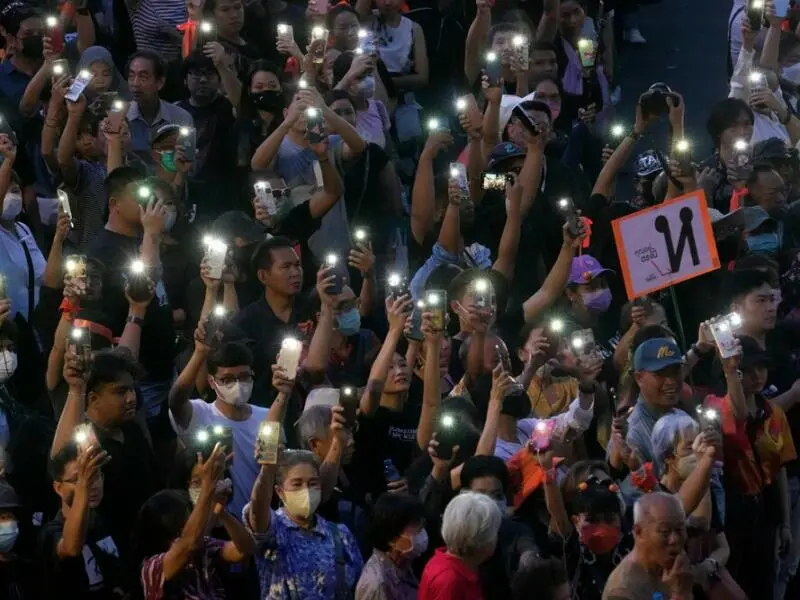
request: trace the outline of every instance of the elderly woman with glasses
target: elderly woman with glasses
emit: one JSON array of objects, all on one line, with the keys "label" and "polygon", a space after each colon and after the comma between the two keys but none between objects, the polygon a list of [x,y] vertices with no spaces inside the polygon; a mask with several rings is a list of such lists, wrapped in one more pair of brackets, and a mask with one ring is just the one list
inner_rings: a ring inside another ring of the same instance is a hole
[{"label": "elderly woman with glasses", "polygon": [[[711,442],[717,436],[708,431],[702,432],[698,422],[685,413],[669,413],[658,420],[652,432],[655,472],[659,475],[661,490],[675,494],[680,498],[687,515],[688,550],[692,563],[696,587],[701,587],[706,595],[716,586],[723,586],[728,590],[741,591],[725,569],[730,552],[716,496],[708,491],[708,483],[714,462],[715,449]],[[699,415],[709,429],[713,427],[718,417],[715,410],[700,408]]]},{"label": "elderly woman with glasses", "polygon": [[500,510],[494,500],[486,495],[474,492],[465,492],[455,497],[448,505],[444,513],[441,532],[446,547],[438,549],[423,571],[419,593],[419,600],[437,599],[435,600],[458,599],[479,600],[483,598],[477,567],[491,557],[495,551],[502,515]]}]

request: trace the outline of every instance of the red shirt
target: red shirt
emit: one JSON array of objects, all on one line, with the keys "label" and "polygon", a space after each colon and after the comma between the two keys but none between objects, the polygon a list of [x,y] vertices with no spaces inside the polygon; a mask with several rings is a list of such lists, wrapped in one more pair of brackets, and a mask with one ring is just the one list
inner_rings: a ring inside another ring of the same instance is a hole
[{"label": "red shirt", "polygon": [[445,547],[436,550],[434,557],[428,562],[423,572],[419,588],[418,600],[483,600],[478,574],[459,559],[446,553]]}]

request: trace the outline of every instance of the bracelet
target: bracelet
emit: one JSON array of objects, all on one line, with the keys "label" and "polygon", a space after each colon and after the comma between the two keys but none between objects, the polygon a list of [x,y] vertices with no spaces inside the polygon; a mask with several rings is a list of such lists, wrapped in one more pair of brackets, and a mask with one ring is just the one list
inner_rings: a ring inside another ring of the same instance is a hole
[{"label": "bracelet", "polygon": [[127,320],[126,318],[126,323],[129,323],[137,325],[140,327],[143,327],[145,323],[145,319],[143,318],[132,315],[128,315]]},{"label": "bracelet", "polygon": [[630,138],[635,142],[639,140],[643,137],[643,133],[637,133],[634,131],[632,131],[626,136]]}]

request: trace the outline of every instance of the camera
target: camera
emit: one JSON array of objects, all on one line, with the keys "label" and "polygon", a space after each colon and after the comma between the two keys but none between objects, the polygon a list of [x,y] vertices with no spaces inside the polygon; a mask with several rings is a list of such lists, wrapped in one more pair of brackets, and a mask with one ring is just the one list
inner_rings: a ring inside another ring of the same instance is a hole
[{"label": "camera", "polygon": [[670,108],[667,102],[667,98],[671,97],[677,106],[680,102],[680,97],[672,91],[668,85],[662,82],[658,82],[651,85],[647,91],[642,96],[640,100],[643,115],[661,116],[669,113]]}]

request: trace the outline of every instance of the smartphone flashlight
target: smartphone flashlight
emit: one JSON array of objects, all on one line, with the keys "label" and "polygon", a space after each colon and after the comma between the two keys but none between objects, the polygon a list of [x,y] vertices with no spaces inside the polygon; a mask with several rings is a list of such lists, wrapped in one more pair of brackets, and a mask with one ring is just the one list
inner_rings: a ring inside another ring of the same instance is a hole
[{"label": "smartphone flashlight", "polygon": [[221,305],[218,305],[214,307],[213,312],[214,316],[219,317],[224,317],[226,313],[226,311],[225,307]]},{"label": "smartphone flashlight", "polygon": [[593,41],[588,39],[583,38],[578,40],[578,49],[582,51],[584,51],[590,49],[593,45]]},{"label": "smartphone flashlight", "polygon": [[185,137],[189,135],[190,133],[190,129],[186,127],[181,127],[179,130],[179,132],[180,136]]},{"label": "smartphone flashlight", "polygon": [[489,288],[489,282],[485,279],[476,279],[473,284],[474,290],[479,293],[483,293],[487,292]]},{"label": "smartphone flashlight", "polygon": [[208,442],[210,438],[210,437],[209,433],[205,430],[199,430],[196,435],[196,439],[199,443],[203,443],[204,444]]},{"label": "smartphone flashlight", "polygon": [[535,430],[539,433],[545,433],[547,430],[547,425],[545,421],[539,421],[538,420],[535,426]]},{"label": "smartphone flashlight", "polygon": [[441,300],[440,296],[436,293],[434,292],[430,292],[432,293],[429,293],[426,300],[429,305],[434,307],[439,306],[439,304]]},{"label": "smartphone flashlight", "polygon": [[342,388],[342,394],[345,396],[351,396],[355,393],[353,388],[348,386],[349,387],[346,387]]},{"label": "smartphone flashlight", "polygon": [[743,139],[739,139],[734,142],[734,149],[739,152],[742,152],[747,150],[749,146],[748,142]]},{"label": "smartphone flashlight", "polygon": [[65,267],[68,273],[72,273],[76,270],[77,266],[77,261],[71,258],[68,258],[65,263]]},{"label": "smartphone flashlight", "polygon": [[208,33],[212,32],[213,28],[213,26],[210,22],[206,21],[202,21],[200,25],[200,30],[204,33]]},{"label": "smartphone flashlight", "polygon": [[754,71],[750,73],[748,78],[750,83],[759,83],[763,81],[764,75],[759,71]]},{"label": "smartphone flashlight", "polygon": [[358,38],[361,39],[368,37],[369,33],[366,29],[362,28],[358,30]]},{"label": "smartphone flashlight", "polygon": [[455,102],[455,107],[458,112],[462,112],[466,110],[467,106],[467,102],[465,98],[457,98]]},{"label": "smartphone flashlight", "polygon": [[323,27],[319,26],[314,26],[311,31],[312,39],[319,39],[323,38],[325,34],[325,30]]},{"label": "smartphone flashlight", "polygon": [[493,51],[488,51],[485,56],[485,59],[487,63],[492,63],[497,61],[498,57],[497,53]]},{"label": "smartphone flashlight", "polygon": [[52,70],[54,75],[62,75],[64,72],[64,66],[61,64],[54,64]]},{"label": "smartphone flashlight", "polygon": [[70,337],[75,341],[79,341],[83,338],[84,334],[84,329],[82,328],[77,327],[73,327],[70,333]]},{"label": "smartphone flashlight", "polygon": [[614,124],[611,128],[611,135],[615,138],[619,138],[623,136],[625,132],[625,127],[620,124]]},{"label": "smartphone flashlight", "polygon": [[705,410],[703,414],[706,419],[710,421],[716,421],[719,417],[718,411],[714,409],[710,408]]},{"label": "smartphone flashlight", "polygon": [[306,89],[308,88],[308,84],[306,80],[302,78],[298,80],[298,88],[301,89]]},{"label": "smartphone flashlight", "polygon": [[288,25],[284,23],[280,23],[278,24],[277,25],[277,33],[283,35],[288,33],[289,29],[288,30]]},{"label": "smartphone flashlight", "polygon": [[53,28],[57,26],[58,24],[58,18],[52,15],[46,18],[46,26],[49,28]]},{"label": "smartphone flashlight", "polygon": [[91,431],[90,426],[91,425],[85,424],[77,426],[74,432],[74,439],[75,443],[79,446],[83,446],[87,445]]},{"label": "smartphone flashlight", "polygon": [[439,119],[435,118],[430,118],[427,123],[427,127],[429,131],[435,131],[439,129],[440,129],[440,123]]},{"label": "smartphone flashlight", "polygon": [[84,79],[88,79],[92,77],[92,75],[90,71],[83,69],[85,70],[81,70],[78,74],[78,77]]},{"label": "smartphone flashlight", "polygon": [[402,282],[402,278],[400,274],[396,273],[390,273],[387,279],[387,282],[390,287],[396,287],[400,286]]},{"label": "smartphone flashlight", "polygon": [[572,339],[572,346],[577,349],[581,349],[584,345],[584,340],[581,336],[577,336]]},{"label": "smartphone flashlight", "polygon": [[451,415],[444,415],[441,420],[441,425],[444,427],[448,428],[452,427],[455,423],[455,418]]},{"label": "smartphone flashlight", "polygon": [[728,321],[733,328],[738,329],[742,324],[742,318],[738,313],[734,312],[729,314]]},{"label": "smartphone flashlight", "polygon": [[274,425],[271,423],[264,423],[261,428],[260,433],[261,436],[266,437],[272,434]]},{"label": "smartphone flashlight", "polygon": [[552,318],[549,325],[550,330],[556,333],[560,333],[564,328],[564,321],[559,318]]},{"label": "smartphone flashlight", "polygon": [[308,117],[315,118],[318,116],[318,109],[314,107],[310,107],[305,110],[307,118]]},{"label": "smartphone flashlight", "polygon": [[684,139],[676,141],[675,147],[675,151],[683,153],[688,152],[690,148],[690,144],[688,140]]},{"label": "smartphone flashlight", "polygon": [[756,10],[761,9],[765,6],[763,0],[752,0],[751,8]]},{"label": "smartphone flashlight", "polygon": [[112,105],[113,110],[118,112],[123,110],[124,106],[124,102],[121,100],[115,100]]},{"label": "smartphone flashlight", "polygon": [[212,430],[215,436],[220,436],[224,434],[224,427],[220,425],[215,425]]},{"label": "smartphone flashlight", "polygon": [[333,253],[328,253],[325,258],[325,262],[328,267],[335,267],[338,261],[338,257],[337,255]]},{"label": "smartphone flashlight", "polygon": [[130,265],[130,271],[135,274],[139,275],[145,272],[145,264],[140,260],[134,260]]},{"label": "smartphone flashlight", "polygon": [[363,228],[357,228],[354,232],[354,237],[356,241],[361,242],[365,242],[367,239],[367,233],[365,229]]},{"label": "smartphone flashlight", "polygon": [[140,186],[138,190],[138,195],[141,200],[149,200],[152,194],[151,188],[144,186]]},{"label": "smartphone flashlight", "polygon": [[291,351],[300,349],[301,345],[300,341],[295,338],[291,337],[287,337],[282,340],[281,347],[282,350],[289,350]]}]

